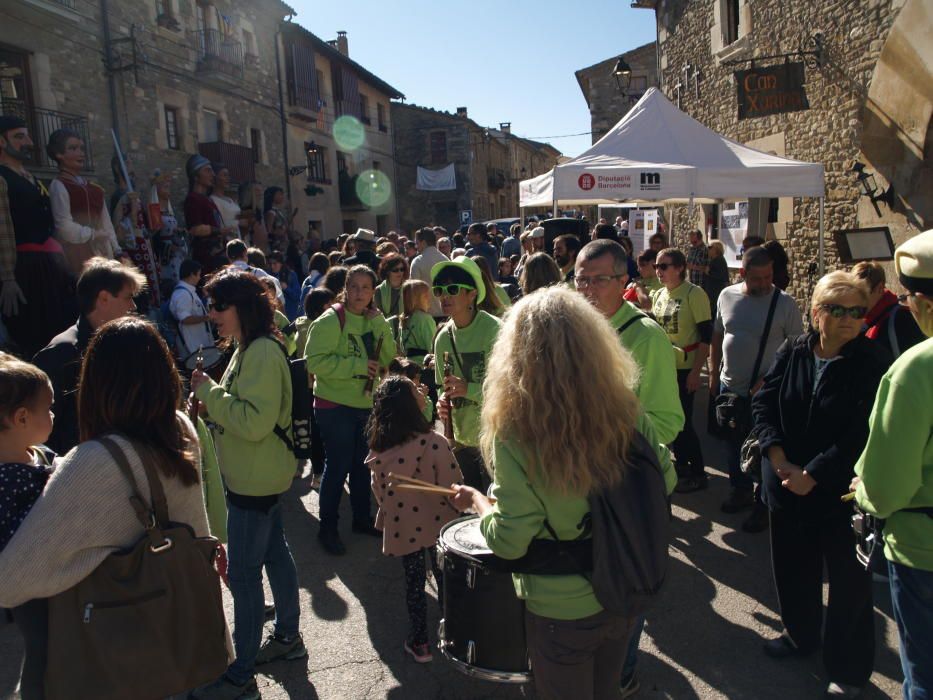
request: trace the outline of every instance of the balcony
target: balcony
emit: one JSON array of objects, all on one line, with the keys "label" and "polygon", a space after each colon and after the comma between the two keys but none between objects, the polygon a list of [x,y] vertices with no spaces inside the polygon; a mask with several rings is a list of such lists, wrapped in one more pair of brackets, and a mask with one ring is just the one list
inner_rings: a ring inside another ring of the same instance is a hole
[{"label": "balcony", "polygon": [[489,168],[487,172],[488,177],[487,181],[489,189],[493,189],[497,190],[505,187],[506,181],[505,173],[502,169],[494,168]]},{"label": "balcony", "polygon": [[359,211],[364,211],[369,208],[361,201],[357,192],[356,185],[359,175],[351,175],[345,170],[340,170],[338,176],[338,182],[340,206],[342,210]]},{"label": "balcony", "polygon": [[51,134],[58,129],[66,128],[78,133],[84,142],[86,154],[85,171],[94,171],[94,166],[87,117],[73,114],[29,106],[23,100],[0,100],[0,114],[18,116],[26,121],[34,145],[31,164],[39,168],[56,169],[56,163],[48,157],[45,148]]},{"label": "balcony", "polygon": [[194,32],[198,54],[197,70],[201,72],[221,75],[239,79],[243,77],[244,69],[244,53],[241,43],[234,39],[226,37],[222,32],[214,29],[205,29]]},{"label": "balcony", "polygon": [[255,167],[253,150],[248,147],[222,142],[206,142],[198,144],[198,152],[214,163],[223,163],[229,170],[232,184],[240,184],[255,181]]}]

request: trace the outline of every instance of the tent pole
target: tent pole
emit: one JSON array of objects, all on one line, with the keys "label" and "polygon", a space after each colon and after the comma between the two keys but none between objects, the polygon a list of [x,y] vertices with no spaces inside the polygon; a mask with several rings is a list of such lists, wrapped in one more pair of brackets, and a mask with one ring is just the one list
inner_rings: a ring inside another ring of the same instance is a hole
[{"label": "tent pole", "polygon": [[818,263],[819,267],[819,273],[821,277],[825,274],[825,255],[824,232],[824,197],[819,197],[819,241],[818,243],[819,259]]}]

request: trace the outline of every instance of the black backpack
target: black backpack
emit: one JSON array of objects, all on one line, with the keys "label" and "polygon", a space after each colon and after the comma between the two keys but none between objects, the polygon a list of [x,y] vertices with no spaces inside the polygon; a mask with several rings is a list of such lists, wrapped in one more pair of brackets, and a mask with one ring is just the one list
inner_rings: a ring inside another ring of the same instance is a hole
[{"label": "black backpack", "polygon": [[597,600],[606,610],[629,617],[641,615],[651,606],[664,584],[668,566],[668,546],[671,538],[670,509],[664,478],[655,450],[640,432],[634,431],[627,458],[625,478],[616,486],[591,494],[588,498],[590,513],[580,538],[560,541],[547,519],[543,524],[553,539],[533,539],[523,557],[511,560],[500,559],[486,564],[496,570],[537,575],[582,575],[591,583]]}]

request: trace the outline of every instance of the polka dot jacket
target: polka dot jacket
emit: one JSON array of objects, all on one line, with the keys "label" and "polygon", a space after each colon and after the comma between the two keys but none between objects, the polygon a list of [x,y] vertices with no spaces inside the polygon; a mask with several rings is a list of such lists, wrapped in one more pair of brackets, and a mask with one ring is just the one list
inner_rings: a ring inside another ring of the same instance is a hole
[{"label": "polka dot jacket", "polygon": [[51,464],[56,456],[54,452],[43,447],[32,448],[34,459],[32,464],[14,463],[0,463],[0,552],[4,549],[41,494],[52,471]]},{"label": "polka dot jacket", "polygon": [[397,485],[388,476],[390,472],[415,478],[445,487],[462,482],[462,474],[446,439],[434,431],[417,436],[408,442],[380,453],[371,452],[365,460],[373,474],[372,489],[379,506],[375,526],[383,530],[383,555],[402,556],[426,547],[434,547],[442,526],[460,515],[449,502],[447,496],[393,488]]}]

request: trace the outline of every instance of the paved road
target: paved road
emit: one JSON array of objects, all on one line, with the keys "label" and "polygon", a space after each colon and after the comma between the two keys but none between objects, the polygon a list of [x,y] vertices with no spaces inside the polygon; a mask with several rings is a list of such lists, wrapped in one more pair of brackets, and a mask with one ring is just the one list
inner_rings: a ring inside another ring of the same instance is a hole
[{"label": "paved road", "polygon": [[[639,673],[643,689],[638,698],[659,699],[731,698],[752,700],[821,698],[826,683],[818,658],[775,662],[760,653],[761,638],[775,636],[780,629],[770,570],[767,534],[750,535],[735,530],[743,516],[721,514],[717,506],[728,493],[728,480],[715,471],[706,492],[675,497],[675,518],[670,581],[657,608],[651,612],[642,642]],[[531,689],[493,684],[461,676],[437,655],[433,663],[421,666],[410,661],[401,649],[407,625],[404,602],[404,582],[400,562],[382,556],[376,539],[347,534],[348,555],[339,559],[327,556],[317,547],[317,494],[297,480],[285,500],[286,526],[299,571],[303,634],[311,655],[306,661],[275,663],[258,677],[265,700],[293,699],[356,700],[389,698],[393,700],[449,700],[491,698],[534,698]],[[900,670],[895,629],[886,584],[875,585],[877,652],[872,684],[863,697],[867,700],[899,697]],[[12,698],[22,651],[15,631],[7,624],[0,626],[0,698]],[[707,463],[723,464],[717,445],[707,444]],[[429,629],[436,630],[437,608],[432,605]],[[349,530],[348,512],[342,522]]]}]

